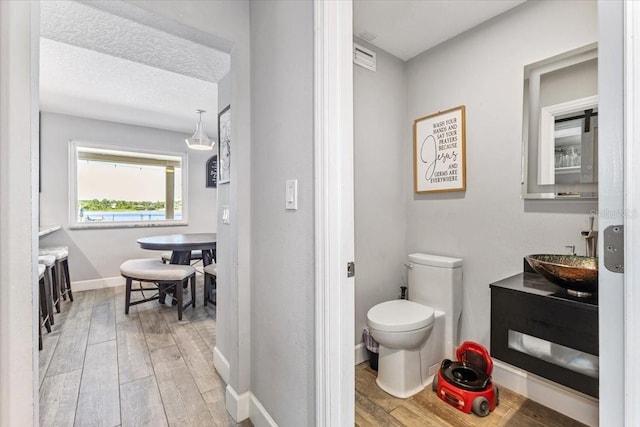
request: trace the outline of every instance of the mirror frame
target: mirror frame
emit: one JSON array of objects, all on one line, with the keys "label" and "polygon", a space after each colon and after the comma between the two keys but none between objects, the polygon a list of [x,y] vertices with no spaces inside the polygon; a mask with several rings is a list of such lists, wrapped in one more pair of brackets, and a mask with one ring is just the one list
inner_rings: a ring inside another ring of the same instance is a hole
[{"label": "mirror frame", "polygon": [[[585,193],[578,196],[560,196],[553,192],[529,192],[529,169],[534,167],[536,171],[535,182],[539,182],[542,173],[548,172],[553,164],[553,156],[545,158],[543,144],[553,146],[554,137],[552,124],[556,115],[560,115],[561,111],[554,111],[554,107],[558,107],[575,103],[575,107],[566,110],[578,109],[583,101],[588,105],[592,105],[594,97],[597,109],[597,95],[542,108],[539,107],[540,101],[540,81],[542,75],[598,58],[598,52],[597,43],[593,43],[525,66],[523,79],[525,86],[523,93],[523,113],[522,156],[521,195],[522,199],[573,200],[597,199],[597,191]],[[538,165],[529,165],[530,127],[536,128]],[[544,119],[547,128],[542,128]]]}]

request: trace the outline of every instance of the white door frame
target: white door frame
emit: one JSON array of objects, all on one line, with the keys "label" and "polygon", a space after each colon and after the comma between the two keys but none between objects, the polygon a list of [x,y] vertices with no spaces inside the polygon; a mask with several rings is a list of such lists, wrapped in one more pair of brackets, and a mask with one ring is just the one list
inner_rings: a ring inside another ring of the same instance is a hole
[{"label": "white door frame", "polygon": [[38,118],[39,2],[0,1],[0,426],[38,425],[38,332],[39,316],[37,292],[38,202]]},{"label": "white door frame", "polygon": [[[315,115],[316,267],[316,426],[353,425],[354,402],[353,397],[353,281],[345,280],[343,263],[353,255],[346,256],[344,240],[353,237],[352,215],[345,221],[345,207],[340,203],[352,204],[340,183],[351,188],[352,183],[344,172],[352,173],[352,166],[342,162],[352,159],[352,73],[347,71],[352,40],[352,4],[350,0],[339,2],[315,0]],[[633,261],[640,253],[640,234],[638,216],[640,205],[640,177],[634,172],[640,170],[640,156],[637,151],[640,139],[640,85],[637,81],[640,69],[640,6],[634,2],[624,2],[625,69],[624,94],[625,137],[622,146],[624,153],[624,199],[623,214],[612,221],[625,224],[625,275],[616,277],[604,272],[606,282],[624,282],[624,342],[616,337],[611,343],[615,349],[625,348],[623,359],[626,363],[627,375],[620,378],[621,368],[612,367],[610,373],[613,378],[601,392],[600,419],[606,422],[623,416],[626,427],[640,425],[640,411],[634,411],[640,398],[640,369],[634,363],[640,353],[640,328],[634,329],[635,319],[640,317],[640,295],[634,291],[633,283],[640,283],[640,269],[633,269]],[[614,189],[601,191],[599,210],[614,208],[614,212],[620,212],[619,183],[618,179],[607,182]],[[611,297],[604,298],[606,312],[619,308],[621,301],[614,292]],[[617,11],[607,8],[605,2],[600,2],[599,13],[605,13],[615,21]],[[614,120],[619,115],[614,94],[608,101]],[[619,414],[619,387],[624,382],[624,410]],[[621,168],[620,157],[612,161],[615,155],[607,155],[603,160],[611,161],[610,168]],[[610,129],[612,140],[622,141],[615,129]],[[600,230],[610,224],[600,215]],[[608,30],[608,42],[618,37]],[[602,238],[598,250],[603,253]]]},{"label": "white door frame", "polygon": [[315,364],[316,404],[316,426],[340,426],[354,425],[354,309],[354,278],[347,278],[347,263],[354,260],[353,187],[353,69],[351,52],[352,38],[352,0],[335,1],[329,0],[315,0],[314,8],[315,39],[314,43],[315,79],[314,87],[315,127],[314,146],[315,168],[314,172],[315,214],[316,356]]},{"label": "white door frame", "polygon": [[640,111],[640,4],[634,1],[627,1],[625,5],[624,51],[625,65],[624,91],[625,95],[625,126],[624,149],[625,191],[624,195],[625,239],[625,296],[625,367],[626,371],[625,392],[625,426],[640,426],[640,413],[637,409],[640,405],[640,370],[637,364],[637,359],[640,354],[640,327],[638,327],[640,319],[640,295],[634,287],[640,284],[640,268],[634,268],[634,259],[636,263],[640,256],[640,172]]},{"label": "white door frame", "polygon": [[[608,227],[629,223],[624,213],[625,188],[624,158],[624,103],[625,83],[622,78],[624,70],[625,53],[623,48],[624,36],[624,3],[617,1],[598,1],[599,53],[598,76],[599,98],[599,168],[598,191],[599,229],[602,236]],[[623,426],[633,408],[628,405],[625,390],[629,385],[629,378],[625,373],[625,360],[629,360],[626,345],[629,318],[625,308],[626,277],[630,272],[628,265],[625,274],[609,271],[604,265],[604,259],[606,255],[604,238],[600,238],[598,243],[599,263],[599,346],[600,350],[599,361],[599,415],[600,425],[610,425]]]}]

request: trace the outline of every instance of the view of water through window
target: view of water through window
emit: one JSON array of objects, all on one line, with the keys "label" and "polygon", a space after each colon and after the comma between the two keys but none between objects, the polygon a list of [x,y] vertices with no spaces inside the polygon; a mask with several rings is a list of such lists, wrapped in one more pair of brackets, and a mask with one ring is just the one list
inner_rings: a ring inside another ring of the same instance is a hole
[{"label": "view of water through window", "polygon": [[182,164],[181,157],[81,147],[77,147],[77,223],[108,222],[147,222],[182,219]]}]

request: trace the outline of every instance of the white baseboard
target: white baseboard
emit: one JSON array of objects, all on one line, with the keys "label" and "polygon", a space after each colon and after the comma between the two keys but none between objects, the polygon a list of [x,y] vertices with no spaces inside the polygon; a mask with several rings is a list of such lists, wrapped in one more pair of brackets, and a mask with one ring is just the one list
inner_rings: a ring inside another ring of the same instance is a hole
[{"label": "white baseboard", "polygon": [[225,400],[226,408],[229,413],[237,423],[249,418],[250,410],[249,412],[250,404],[250,392],[246,392],[238,395],[233,388],[227,383]]},{"label": "white baseboard", "polygon": [[368,355],[367,350],[365,344],[361,342],[355,346],[355,356],[354,354],[355,365],[357,365],[366,361],[368,361]]},{"label": "white baseboard", "polygon": [[594,398],[549,381],[530,373],[519,369],[500,361],[494,360],[492,377],[496,384],[501,385],[528,398],[589,426],[599,426],[599,401]]},{"label": "white baseboard", "polygon": [[229,384],[230,380],[230,364],[218,348],[217,346],[214,346],[214,359],[213,357],[214,366],[216,370],[226,384]]},{"label": "white baseboard", "polygon": [[249,417],[255,427],[277,427],[277,424],[270,415],[253,393],[250,393],[250,398]]},{"label": "white baseboard", "polygon": [[223,380],[227,384],[225,396],[225,400],[226,408],[237,423],[245,419],[250,418],[254,426],[259,427],[277,427],[276,423],[258,399],[250,392],[246,392],[239,395],[234,390],[229,384],[230,367],[229,363],[217,346],[214,346],[214,366],[217,371]]},{"label": "white baseboard", "polygon": [[79,292],[91,290],[121,286],[125,286],[125,279],[120,276],[118,277],[114,277],[95,279],[80,281],[76,281],[72,282],[71,286],[73,292]]}]

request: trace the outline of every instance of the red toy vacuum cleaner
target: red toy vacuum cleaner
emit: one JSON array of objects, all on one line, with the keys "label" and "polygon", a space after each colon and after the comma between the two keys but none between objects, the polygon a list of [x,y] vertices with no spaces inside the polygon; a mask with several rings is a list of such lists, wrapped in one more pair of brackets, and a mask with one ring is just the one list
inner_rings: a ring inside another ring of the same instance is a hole
[{"label": "red toy vacuum cleaner", "polygon": [[457,362],[446,359],[442,362],[439,371],[434,377],[432,387],[440,399],[466,413],[473,412],[482,418],[492,412],[499,403],[499,391],[497,386],[492,383],[491,376],[493,365],[491,358],[486,348],[475,342],[465,341],[456,351]]}]

